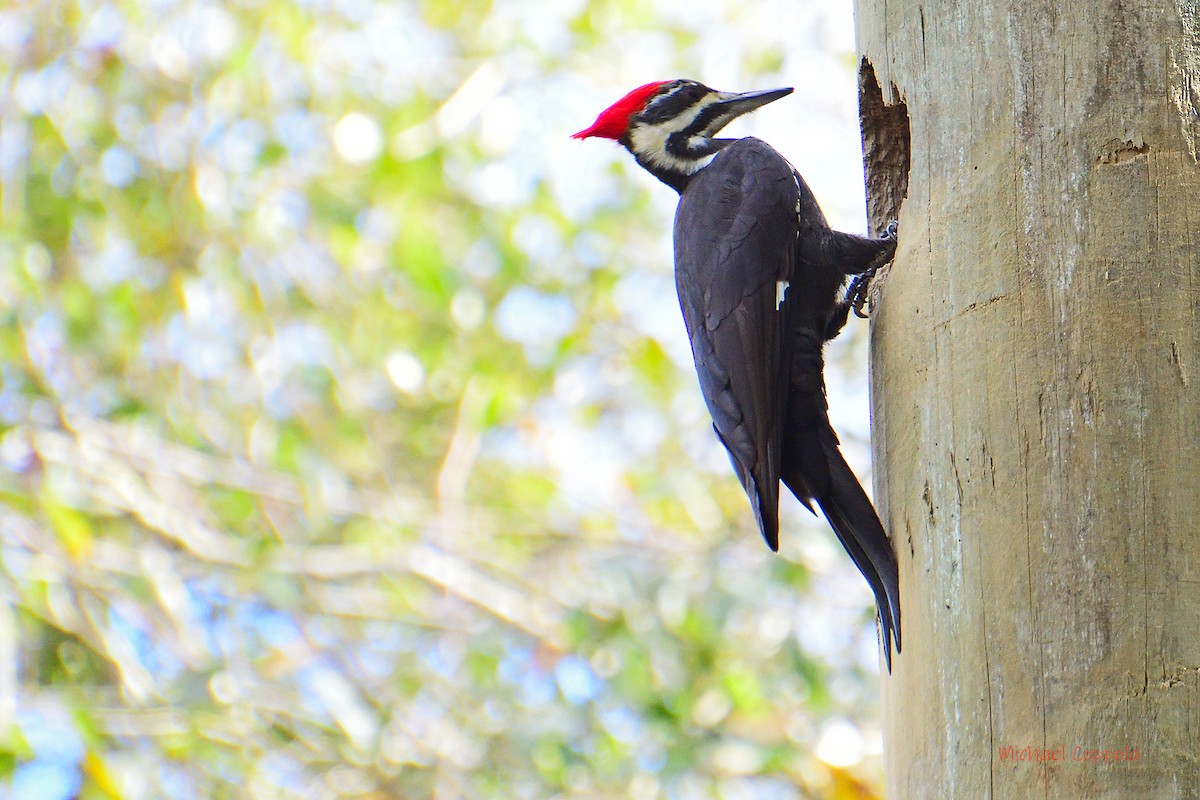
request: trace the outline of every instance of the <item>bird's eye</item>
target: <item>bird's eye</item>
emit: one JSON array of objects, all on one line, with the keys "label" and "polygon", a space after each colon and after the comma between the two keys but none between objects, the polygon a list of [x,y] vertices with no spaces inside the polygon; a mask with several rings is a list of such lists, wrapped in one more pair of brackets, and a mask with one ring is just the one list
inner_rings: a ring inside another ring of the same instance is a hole
[{"label": "bird's eye", "polygon": [[706,95],[707,90],[702,85],[689,81],[679,81],[670,85],[646,106],[637,119],[641,122],[653,125],[661,123],[673,118],[692,106]]},{"label": "bird's eye", "polygon": [[673,98],[675,97],[667,92],[650,102],[644,110],[638,116],[641,121],[652,124],[656,124],[664,121],[673,116]]}]

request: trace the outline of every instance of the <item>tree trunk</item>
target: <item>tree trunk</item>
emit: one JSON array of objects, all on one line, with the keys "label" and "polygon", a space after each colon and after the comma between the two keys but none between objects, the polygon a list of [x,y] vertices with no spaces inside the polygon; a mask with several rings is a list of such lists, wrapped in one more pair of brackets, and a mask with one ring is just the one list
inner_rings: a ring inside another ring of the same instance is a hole
[{"label": "tree trunk", "polygon": [[864,131],[872,224],[899,217],[899,257],[873,289],[871,343],[876,502],[900,558],[904,649],[884,687],[889,800],[941,798],[1199,798],[1200,786],[1200,191],[1200,12],[1195,0],[1001,1],[857,0]]}]

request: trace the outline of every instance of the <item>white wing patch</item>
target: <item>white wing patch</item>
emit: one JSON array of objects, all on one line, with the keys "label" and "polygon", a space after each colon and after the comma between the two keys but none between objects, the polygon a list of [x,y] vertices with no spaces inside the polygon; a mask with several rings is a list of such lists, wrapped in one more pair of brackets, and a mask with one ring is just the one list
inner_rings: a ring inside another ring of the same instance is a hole
[{"label": "white wing patch", "polygon": [[790,284],[788,281],[776,281],[776,310],[778,311],[784,300],[786,295],[786,292]]}]

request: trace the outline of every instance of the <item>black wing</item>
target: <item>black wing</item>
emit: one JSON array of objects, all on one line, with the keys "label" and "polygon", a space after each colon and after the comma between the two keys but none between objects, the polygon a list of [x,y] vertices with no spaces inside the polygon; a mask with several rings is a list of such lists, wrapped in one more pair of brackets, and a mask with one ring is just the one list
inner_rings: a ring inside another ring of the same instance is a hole
[{"label": "black wing", "polygon": [[[892,642],[900,650],[900,614],[897,564],[889,540],[871,504],[839,452],[837,437],[829,423],[824,389],[822,345],[844,325],[849,305],[836,303],[837,290],[848,274],[859,274],[891,256],[895,240],[874,240],[831,230],[807,187],[782,156],[760,140],[743,138],[722,150],[710,165],[695,175],[682,193],[675,224],[676,283],[701,388],[717,432],[748,495],[762,533],[772,550],[778,549],[778,503],[780,478],[811,511],[814,499],[875,594],[887,664],[890,672]],[[792,283],[782,304],[778,301],[781,280]]]},{"label": "black wing", "polygon": [[789,163],[770,146],[751,137],[730,144],[693,178],[682,194],[676,216],[674,238],[676,283],[701,388],[716,430],[751,501],[762,534],[772,550],[778,550],[778,508],[782,429],[787,387],[782,366],[788,362],[786,328],[777,300],[779,282],[789,280],[793,272],[797,241],[799,188]]}]

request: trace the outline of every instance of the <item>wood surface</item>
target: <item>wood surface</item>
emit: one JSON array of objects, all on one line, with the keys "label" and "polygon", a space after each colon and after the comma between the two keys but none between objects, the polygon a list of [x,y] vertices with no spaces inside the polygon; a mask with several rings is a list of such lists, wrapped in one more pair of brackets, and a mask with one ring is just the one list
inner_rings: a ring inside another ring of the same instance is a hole
[{"label": "wood surface", "polygon": [[1012,798],[1200,798],[1200,204],[1200,5],[1194,0],[1003,1],[856,0],[871,226],[898,215],[901,239],[896,261],[872,288],[871,367],[875,500],[900,560],[904,647],[884,685],[887,784],[889,800]]}]

